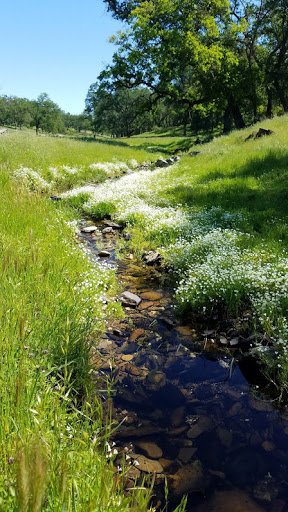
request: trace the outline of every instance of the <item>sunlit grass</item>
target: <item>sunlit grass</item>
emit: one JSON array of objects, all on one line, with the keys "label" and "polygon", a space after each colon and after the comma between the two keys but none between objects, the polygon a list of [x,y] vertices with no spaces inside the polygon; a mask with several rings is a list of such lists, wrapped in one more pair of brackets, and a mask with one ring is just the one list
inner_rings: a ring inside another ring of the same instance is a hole
[{"label": "sunlit grass", "polygon": [[124,495],[121,477],[116,481],[113,475],[109,451],[105,447],[112,425],[104,420],[101,404],[94,393],[89,354],[91,345],[95,344],[109,317],[121,314],[120,307],[113,300],[107,305],[102,295],[113,297],[116,291],[113,272],[92,266],[75,243],[73,225],[68,217],[56,211],[52,202],[36,194],[30,194],[22,187],[16,186],[2,167],[0,178],[0,250],[1,254],[0,281],[1,311],[0,318],[1,340],[0,389],[0,509],[4,512],[15,510],[23,512],[43,510],[52,511],[143,511],[148,509],[149,492],[135,490],[129,497]]}]

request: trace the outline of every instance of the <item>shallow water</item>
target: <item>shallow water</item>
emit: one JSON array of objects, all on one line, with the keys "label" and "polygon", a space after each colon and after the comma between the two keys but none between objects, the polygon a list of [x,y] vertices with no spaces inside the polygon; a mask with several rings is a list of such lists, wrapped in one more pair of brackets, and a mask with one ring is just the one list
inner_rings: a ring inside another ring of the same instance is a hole
[{"label": "shallow water", "polygon": [[[188,493],[187,512],[224,512],[232,510],[250,512],[288,512],[288,416],[286,408],[278,410],[274,402],[267,399],[245,379],[230,352],[213,345],[213,340],[208,343],[199,327],[184,324],[174,314],[172,289],[159,286],[159,273],[129,258],[117,263],[115,255],[118,233],[114,232],[106,235],[81,234],[81,240],[86,244],[93,259],[117,266],[117,274],[125,289],[141,297],[142,301],[138,309],[126,308],[126,318],[112,325],[102,339],[99,352],[93,355],[96,377],[112,373],[114,379],[113,416],[120,425],[114,436],[117,448],[133,460],[140,460],[139,455],[158,462],[153,504],[163,505],[163,480],[165,475],[168,481],[170,510],[179,502],[183,494]],[[148,474],[143,470],[139,476],[138,470],[136,475],[131,473],[128,479],[127,487],[134,485],[135,477]],[[99,249],[110,250],[110,258],[98,258]],[[105,225],[98,223],[100,232]]]}]

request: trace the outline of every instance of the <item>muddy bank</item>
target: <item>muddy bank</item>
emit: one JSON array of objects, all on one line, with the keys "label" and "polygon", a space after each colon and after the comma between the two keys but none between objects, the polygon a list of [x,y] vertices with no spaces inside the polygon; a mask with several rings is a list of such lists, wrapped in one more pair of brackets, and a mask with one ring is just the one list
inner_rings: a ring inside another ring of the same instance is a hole
[{"label": "muddy bank", "polygon": [[[117,274],[125,291],[138,297],[137,304],[124,303],[126,318],[110,326],[93,356],[95,383],[100,389],[107,375],[112,375],[114,383],[112,397],[104,402],[104,409],[110,410],[119,426],[113,435],[119,455],[115,458],[115,467],[121,468],[123,453],[130,467],[127,477],[127,488],[132,487],[144,476],[155,474],[154,503],[163,507],[163,482],[166,476],[168,482],[171,510],[180,500],[182,495],[188,493],[187,511],[200,512],[210,511],[227,512],[232,510],[288,512],[288,416],[285,408],[278,412],[271,400],[266,400],[255,386],[255,375],[247,372],[242,373],[233,356],[240,339],[233,325],[223,331],[222,338],[209,330],[203,333],[203,326],[191,325],[179,320],[174,313],[173,290],[160,286],[158,270],[137,263],[131,254],[122,262],[116,262],[115,249],[119,235],[117,228],[99,223],[96,230],[81,234],[81,241],[85,243],[94,259],[117,266]],[[82,228],[88,223],[83,221]]]}]

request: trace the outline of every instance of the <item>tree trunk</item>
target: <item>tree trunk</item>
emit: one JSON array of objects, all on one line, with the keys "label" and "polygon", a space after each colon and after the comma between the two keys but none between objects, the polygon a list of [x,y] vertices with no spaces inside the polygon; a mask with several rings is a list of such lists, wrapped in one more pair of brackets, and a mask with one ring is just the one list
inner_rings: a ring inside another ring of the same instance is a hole
[{"label": "tree trunk", "polygon": [[277,91],[280,101],[280,102],[282,105],[285,113],[287,113],[288,111],[288,104],[285,93],[278,80],[275,80],[274,82],[276,91]]},{"label": "tree trunk", "polygon": [[224,120],[223,133],[227,133],[231,131],[232,127],[232,118],[230,108],[231,107],[227,106],[224,112]]},{"label": "tree trunk", "polygon": [[266,89],[267,95],[267,104],[266,113],[266,117],[271,118],[272,118],[272,92],[271,88],[267,87]]},{"label": "tree trunk", "polygon": [[231,110],[235,125],[236,128],[239,129],[245,128],[245,123],[240,110],[239,106],[235,104],[233,104]]}]

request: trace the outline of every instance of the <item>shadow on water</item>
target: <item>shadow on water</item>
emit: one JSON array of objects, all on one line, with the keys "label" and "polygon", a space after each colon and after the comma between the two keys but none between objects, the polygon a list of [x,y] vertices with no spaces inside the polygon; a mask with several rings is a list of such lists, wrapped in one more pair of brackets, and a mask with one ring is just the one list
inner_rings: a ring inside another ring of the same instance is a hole
[{"label": "shadow on water", "polygon": [[249,512],[287,512],[288,496],[288,415],[286,409],[278,411],[271,400],[267,399],[249,383],[249,374],[245,378],[236,361],[234,352],[221,348],[195,325],[184,325],[175,315],[173,305],[173,291],[159,284],[159,269],[148,268],[138,264],[132,256],[117,262],[115,255],[115,246],[120,235],[115,232],[100,236],[104,225],[100,222],[98,236],[81,234],[81,240],[87,244],[92,258],[102,264],[104,260],[99,257],[99,250],[104,248],[111,254],[104,264],[118,265],[116,272],[125,290],[138,295],[142,299],[137,308],[126,308],[126,318],[110,326],[93,356],[96,383],[103,389],[103,375],[112,375],[114,383],[112,415],[119,426],[113,437],[121,456],[114,462],[120,465],[124,452],[130,461],[138,461],[129,468],[127,487],[133,487],[150,471],[155,472],[155,484],[153,492],[153,503],[164,507],[163,494],[164,474],[170,491],[167,512],[174,510],[183,495],[188,494],[187,512],[230,512],[234,510]]}]

